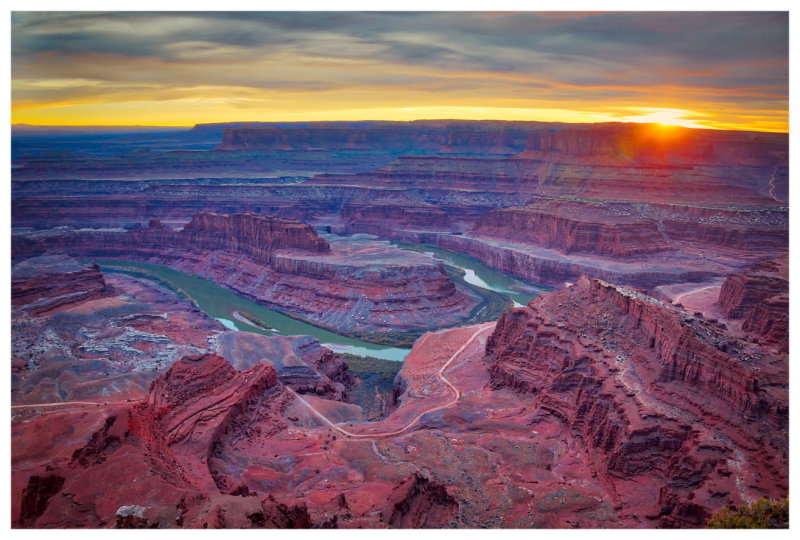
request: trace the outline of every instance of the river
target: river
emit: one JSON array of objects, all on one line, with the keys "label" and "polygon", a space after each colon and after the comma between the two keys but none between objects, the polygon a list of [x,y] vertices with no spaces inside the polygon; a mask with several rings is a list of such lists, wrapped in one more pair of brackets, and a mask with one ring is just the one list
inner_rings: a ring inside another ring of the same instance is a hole
[{"label": "river", "polygon": [[[312,335],[324,345],[334,351],[397,361],[402,361],[410,350],[369,343],[339,335],[292,318],[255,303],[205,279],[187,274],[164,266],[139,262],[95,259],[102,271],[126,270],[142,271],[155,276],[173,288],[179,290],[192,299],[201,310],[230,329],[259,333],[265,335]],[[246,313],[262,321],[274,331],[265,330],[245,322],[235,316],[235,312]]]},{"label": "river", "polygon": [[[473,257],[424,244],[415,244],[399,242],[392,242],[398,247],[422,253],[427,255],[448,265],[456,267],[464,271],[464,280],[476,286],[505,294],[514,302],[514,307],[526,306],[532,299],[551,289],[541,286],[531,285],[486,265],[477,259]],[[511,288],[518,288],[521,290],[515,290]]]},{"label": "river", "polygon": [[[172,288],[180,291],[192,299],[201,310],[230,329],[259,333],[265,335],[311,335],[333,351],[397,361],[402,361],[411,349],[391,347],[370,343],[339,335],[292,318],[255,303],[205,279],[187,274],[168,267],[146,263],[115,260],[95,259],[103,271],[110,272],[123,270],[138,271],[155,276]],[[531,287],[524,283],[489,267],[470,257],[425,245],[399,244],[401,248],[422,252],[447,264],[460,268],[465,271],[464,280],[479,287],[503,293],[511,298],[516,306],[525,304],[537,295],[525,294],[508,288],[514,286]],[[246,313],[264,322],[269,330],[250,324],[239,313]]]}]

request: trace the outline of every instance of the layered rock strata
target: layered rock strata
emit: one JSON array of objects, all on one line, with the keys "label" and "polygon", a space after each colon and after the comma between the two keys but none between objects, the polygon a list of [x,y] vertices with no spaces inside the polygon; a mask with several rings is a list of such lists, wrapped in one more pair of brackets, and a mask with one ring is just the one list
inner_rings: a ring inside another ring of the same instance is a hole
[{"label": "layered rock strata", "polygon": [[172,458],[182,479],[199,490],[208,491],[217,487],[207,463],[215,443],[226,431],[247,428],[241,419],[245,415],[255,412],[278,391],[276,370],[268,364],[258,364],[245,371],[238,371],[220,355],[186,356],[174,363],[168,372],[154,382],[146,402],[136,409],[135,429],[144,440],[152,440],[153,445],[168,452],[165,457]]},{"label": "layered rock strata", "polygon": [[[267,364],[259,364],[246,371],[237,371],[218,355],[186,356],[152,384],[149,396],[140,403],[84,410],[76,414],[66,408],[60,415],[73,419],[72,431],[79,435],[56,452],[61,458],[51,463],[49,476],[31,475],[24,486],[15,526],[44,528],[61,527],[168,528],[309,528],[313,524],[305,505],[286,505],[271,496],[260,496],[242,487],[225,487],[225,477],[210,464],[220,452],[222,438],[253,436],[253,429],[273,432],[283,430],[286,425],[277,414],[283,403],[292,399],[279,383],[274,368]],[[33,462],[42,458],[34,454],[28,457]]]},{"label": "layered rock strata", "polygon": [[275,368],[280,382],[301,394],[311,394],[328,399],[347,401],[347,390],[357,382],[342,358],[321,345],[317,340],[309,336],[275,336],[269,337],[247,332],[230,332],[221,336],[218,341],[221,354],[237,369],[242,370],[247,369],[259,363],[268,362]]},{"label": "layered rock strata", "polygon": [[788,249],[788,208],[734,207],[638,203],[550,197],[535,197],[527,206],[490,211],[477,220],[471,234],[556,249],[563,253],[587,253],[620,260],[643,257],[650,254],[678,251],[684,253],[702,252],[704,256],[737,257],[751,258],[784,252]]},{"label": "layered rock strata", "polygon": [[30,257],[53,250],[78,255],[116,258],[161,264],[209,279],[259,303],[296,314],[327,326],[348,331],[395,331],[451,325],[467,317],[481,299],[451,282],[440,263],[400,250],[388,244],[360,236],[337,240],[333,247],[309,227],[294,220],[201,213],[180,231],[156,227],[131,231],[58,229],[18,234],[13,239],[14,257]]},{"label": "layered rock strata", "polygon": [[240,345],[233,359],[245,369],[237,370],[212,354],[183,359],[153,385],[150,396],[140,403],[44,411],[13,424],[12,514],[15,526],[48,528],[58,526],[236,527],[305,526],[355,528],[414,527],[606,527],[702,526],[713,510],[765,496],[782,497],[787,489],[785,358],[767,354],[756,345],[727,337],[720,323],[708,323],[628,289],[583,279],[572,288],[542,296],[527,307],[511,311],[499,323],[452,329],[423,336],[410,354],[398,380],[396,407],[381,421],[364,423],[351,415],[348,405],[286,387],[270,363],[251,363],[258,347]]},{"label": "layered rock strata", "polygon": [[91,300],[114,295],[114,291],[105,281],[96,264],[82,265],[75,260],[65,255],[44,255],[18,263],[12,267],[11,300],[14,306],[26,306],[26,311],[33,316],[39,316]]},{"label": "layered rock strata", "polygon": [[596,159],[598,163],[627,161],[637,163],[668,165],[696,165],[725,163],[742,166],[786,165],[788,161],[787,137],[783,134],[692,129],[646,124],[610,124],[578,126],[553,132],[540,131],[529,135],[526,147],[526,156],[538,156],[542,154],[558,154],[579,157],[588,157]]},{"label": "layered rock strata", "polygon": [[758,339],[777,346],[783,352],[788,352],[789,266],[789,257],[787,255],[757,264],[741,273],[730,275],[723,284],[719,296],[719,307],[727,317],[734,319],[743,319],[742,329]]},{"label": "layered rock strata", "polygon": [[382,152],[514,154],[524,148],[527,136],[532,131],[549,125],[536,122],[483,122],[446,120],[438,121],[423,120],[410,122],[370,122],[358,124],[334,123],[311,123],[305,126],[286,126],[236,127],[224,129],[222,133],[222,141],[216,150],[243,151],[378,150]]},{"label": "layered rock strata", "polygon": [[731,275],[723,284],[720,294],[719,304],[725,315],[731,318],[743,318],[748,316],[759,303],[768,298],[788,292],[789,255],[757,264],[741,273]]},{"label": "layered rock strata", "polygon": [[625,258],[667,251],[672,247],[665,236],[658,228],[658,222],[630,214],[614,214],[607,211],[605,205],[598,203],[547,200],[546,202],[521,208],[506,209],[489,212],[477,220],[473,233],[479,236],[497,237],[559,250],[563,253],[588,253],[615,258]]},{"label": "layered rock strata", "polygon": [[678,128],[665,130],[657,126],[628,124],[599,125],[554,130],[540,130],[530,134],[526,150],[513,157],[497,159],[444,156],[404,156],[380,170],[348,175],[322,174],[309,179],[307,183],[325,185],[359,185],[397,189],[415,188],[507,192],[630,201],[693,204],[701,200],[709,204],[780,206],[786,203],[788,142],[784,134],[724,132]]},{"label": "layered rock strata", "polygon": [[193,305],[179,300],[172,294],[155,284],[126,276],[101,274],[94,265],[82,265],[75,260],[61,255],[31,258],[15,266],[11,277],[18,292],[11,319],[11,395],[14,405],[84,401],[99,397],[116,401],[141,396],[158,373],[183,355],[202,353],[214,349],[216,337],[225,329],[220,324],[208,318]]},{"label": "layered rock strata", "polygon": [[[787,358],[734,338],[718,323],[706,322],[641,293],[600,281],[581,278],[574,286],[542,297],[501,317],[487,345],[486,356],[494,388],[511,388],[536,407],[541,417],[556,421],[584,440],[595,464],[595,472],[608,483],[620,505],[635,507],[659,519],[662,526],[701,526],[721,504],[739,504],[761,495],[783,497],[787,488],[785,475],[788,410]],[[657,505],[624,495],[633,481],[649,485],[657,496]]]}]

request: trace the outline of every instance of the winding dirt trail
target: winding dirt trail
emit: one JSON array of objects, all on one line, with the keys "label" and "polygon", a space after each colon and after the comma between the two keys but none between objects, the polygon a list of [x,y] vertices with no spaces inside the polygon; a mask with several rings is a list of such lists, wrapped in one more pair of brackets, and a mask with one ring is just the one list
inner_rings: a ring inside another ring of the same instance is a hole
[{"label": "winding dirt trail", "polygon": [[712,285],[696,289],[682,293],[676,296],[673,300],[674,304],[680,303],[681,299],[689,295],[695,294],[701,291],[706,290],[717,287],[721,287],[721,284]]},{"label": "winding dirt trail", "polygon": [[137,400],[124,400],[122,401],[96,402],[80,401],[57,402],[47,403],[30,404],[12,405],[10,409],[36,408],[43,407],[51,407],[75,405],[85,405],[108,406],[119,404],[129,404]]},{"label": "winding dirt trail", "polygon": [[[432,407],[423,411],[418,414],[402,428],[391,431],[379,433],[364,433],[360,434],[351,432],[334,423],[325,416],[301,396],[288,387],[286,388],[292,393],[316,416],[331,428],[348,437],[362,439],[374,439],[398,435],[407,431],[419,421],[426,414],[451,407],[461,398],[461,391],[444,376],[444,372],[457,357],[478,338],[481,334],[491,330],[493,326],[489,327],[476,329],[472,335],[448,360],[437,372],[437,377],[449,387],[453,391],[454,396],[451,400],[444,404]],[[430,333],[423,338],[423,342],[430,335]]]},{"label": "winding dirt trail", "polygon": [[771,198],[780,203],[783,204],[785,203],[774,195],[776,175],[779,168],[775,167],[772,172],[771,177],[768,184],[769,188],[769,192],[768,193]]},{"label": "winding dirt trail", "polygon": [[[439,379],[452,390],[454,397],[446,403],[423,410],[401,428],[390,431],[377,433],[354,433],[333,422],[299,394],[287,386],[286,390],[290,392],[326,425],[348,437],[358,439],[376,439],[398,435],[406,432],[417,423],[424,415],[451,407],[461,398],[461,391],[445,377],[444,373],[458,356],[462,353],[481,335],[493,329],[494,325],[486,327],[477,328],[466,342],[456,351],[450,357],[439,369],[436,374]],[[107,406],[130,403],[130,401],[98,402],[77,401],[63,402],[15,405],[10,408],[15,409],[53,407],[68,407],[72,405]],[[431,334],[427,334],[419,344],[423,344]]]}]

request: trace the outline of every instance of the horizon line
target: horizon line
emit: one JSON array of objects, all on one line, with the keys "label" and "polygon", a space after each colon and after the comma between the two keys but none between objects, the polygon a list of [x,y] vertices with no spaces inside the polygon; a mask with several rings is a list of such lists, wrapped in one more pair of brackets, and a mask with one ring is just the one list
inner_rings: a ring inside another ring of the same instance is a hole
[{"label": "horizon line", "polygon": [[352,124],[368,122],[404,123],[419,122],[441,122],[445,121],[466,122],[538,123],[545,124],[590,125],[610,124],[631,125],[637,124],[644,125],[658,125],[677,128],[697,130],[729,131],[790,134],[789,130],[769,129],[731,129],[712,127],[689,127],[673,124],[654,122],[615,121],[576,122],[541,120],[510,120],[491,118],[480,119],[458,118],[418,118],[420,119],[406,120],[368,119],[354,120],[283,120],[279,121],[257,120],[234,120],[218,122],[199,122],[191,124],[173,124],[169,125],[155,124],[34,124],[27,122],[12,123],[11,128],[26,126],[36,128],[172,128],[186,128],[190,129],[202,125],[213,125],[243,123],[278,124],[308,123],[337,123]]}]

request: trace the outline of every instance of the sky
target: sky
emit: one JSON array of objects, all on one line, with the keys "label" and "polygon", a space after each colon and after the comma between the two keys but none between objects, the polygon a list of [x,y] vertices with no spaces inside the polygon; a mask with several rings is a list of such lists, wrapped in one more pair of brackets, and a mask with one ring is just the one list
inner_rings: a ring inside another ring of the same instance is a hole
[{"label": "sky", "polygon": [[18,12],[11,16],[12,122],[45,125],[188,125],[225,121],[400,120],[447,118],[581,122],[640,121],[708,128],[788,131],[788,13],[774,12],[515,12]]}]

